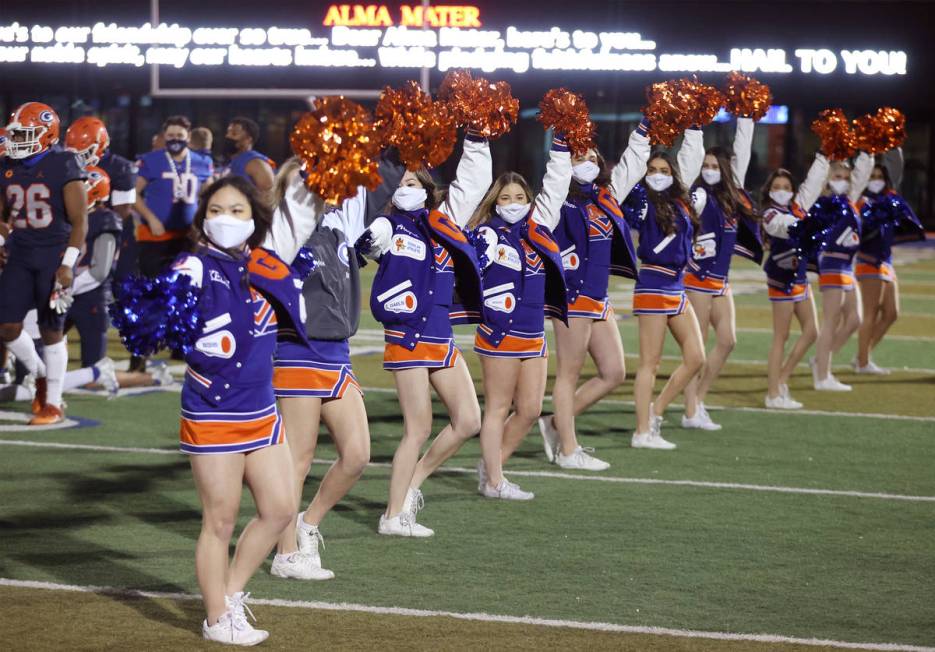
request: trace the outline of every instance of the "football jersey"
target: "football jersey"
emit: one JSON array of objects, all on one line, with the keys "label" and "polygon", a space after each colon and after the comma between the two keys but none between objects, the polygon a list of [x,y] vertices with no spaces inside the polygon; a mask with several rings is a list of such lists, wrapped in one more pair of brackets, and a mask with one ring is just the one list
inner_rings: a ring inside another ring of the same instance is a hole
[{"label": "football jersey", "polygon": [[118,237],[122,230],[122,219],[114,212],[108,208],[97,208],[88,213],[88,230],[84,249],[78,263],[78,268],[90,266],[93,253],[94,242],[102,234],[109,233]]},{"label": "football jersey", "polygon": [[247,165],[253,160],[258,159],[265,161],[275,172],[276,166],[274,161],[265,155],[253,150],[248,150],[239,154],[232,158],[224,172],[225,176],[230,175],[239,176],[253,183],[253,179],[249,175],[246,170]]},{"label": "football jersey", "polygon": [[146,205],[163,224],[167,231],[186,231],[192,223],[197,207],[199,194],[202,186],[213,174],[213,164],[210,158],[188,149],[187,156],[180,161],[174,161],[165,149],[145,153],[138,161],[138,174],[148,182],[144,192]]},{"label": "football jersey", "polygon": [[98,165],[110,176],[111,192],[111,197],[108,204],[111,206],[115,205],[121,205],[125,203],[134,203],[125,199],[135,196],[135,188],[137,175],[136,166],[128,160],[108,150],[101,158]]},{"label": "football jersey", "polygon": [[10,250],[50,247],[63,247],[67,244],[71,229],[64,204],[64,186],[73,181],[81,181],[87,178],[76,154],[56,147],[25,159],[16,160],[5,156],[0,163],[0,190],[13,227],[9,240]]}]

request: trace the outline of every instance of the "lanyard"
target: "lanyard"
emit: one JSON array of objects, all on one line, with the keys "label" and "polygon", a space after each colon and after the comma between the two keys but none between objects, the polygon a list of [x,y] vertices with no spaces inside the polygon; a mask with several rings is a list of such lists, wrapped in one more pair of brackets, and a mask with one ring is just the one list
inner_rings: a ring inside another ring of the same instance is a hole
[{"label": "lanyard", "polygon": [[[164,151],[170,172],[174,175],[173,188],[174,202],[184,201],[187,196],[186,188],[184,186],[182,175],[180,175],[176,165],[176,161],[171,157],[168,151]],[[190,175],[191,167],[191,152],[186,150],[185,167],[184,173],[186,178]]]}]

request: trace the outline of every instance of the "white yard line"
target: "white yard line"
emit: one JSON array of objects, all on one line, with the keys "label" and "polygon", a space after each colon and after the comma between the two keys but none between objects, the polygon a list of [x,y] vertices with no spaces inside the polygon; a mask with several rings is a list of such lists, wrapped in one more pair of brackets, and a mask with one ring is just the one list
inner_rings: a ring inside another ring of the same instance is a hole
[{"label": "white yard line", "polygon": [[[861,491],[751,484],[743,483],[627,477],[577,474],[554,471],[533,471],[511,470],[509,475],[520,477],[534,477],[565,480],[628,484],[690,487],[709,489],[724,489],[738,491],[767,492],[789,494],[814,495],[914,502],[935,502],[935,496],[923,496]],[[71,450],[180,456],[179,450],[151,448],[110,446],[83,444],[0,439],[0,445]],[[471,475],[477,473],[475,468],[444,466],[437,472],[462,475]],[[391,468],[391,463],[370,462],[368,468]],[[335,461],[331,459],[315,459],[313,463],[321,465],[330,465]]]},{"label": "white yard line", "polygon": [[[424,618],[452,618],[465,621],[573,629],[614,633],[715,640],[832,647],[843,649],[870,650],[892,652],[935,652],[933,647],[894,643],[855,642],[826,639],[792,637],[778,634],[751,634],[615,624],[609,623],[495,614],[480,612],[460,612],[392,607],[347,603],[258,598],[251,598],[250,604],[297,609],[363,613],[381,615]],[[179,601],[200,601],[202,597],[196,594],[144,591],[125,588],[65,584],[0,578],[0,586],[15,588],[94,594],[133,598],[165,599]]]}]

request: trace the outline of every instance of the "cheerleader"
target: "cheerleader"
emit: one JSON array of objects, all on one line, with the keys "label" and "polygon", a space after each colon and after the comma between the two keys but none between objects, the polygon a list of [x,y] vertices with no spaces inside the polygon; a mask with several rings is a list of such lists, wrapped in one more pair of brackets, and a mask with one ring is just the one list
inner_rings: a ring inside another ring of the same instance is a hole
[{"label": "cheerleader", "polygon": [[[817,337],[818,329],[815,304],[807,278],[807,259],[799,254],[795,225],[807,217],[807,212],[818,198],[828,173],[829,164],[827,158],[819,152],[811,166],[804,182],[798,188],[790,172],[780,168],[769,176],[762,190],[763,227],[768,237],[769,254],[764,265],[773,320],[773,337],[768,359],[768,388],[765,402],[766,408],[783,409],[800,409],[803,405],[791,398],[788,388],[788,380],[796,367]],[[798,319],[801,333],[788,355],[784,357],[793,314]]]},{"label": "cheerleader", "polygon": [[[273,382],[289,441],[293,463],[297,504],[301,503],[303,486],[315,453],[320,421],[324,421],[335,443],[338,457],[326,473],[312,501],[282,533],[270,571],[274,576],[307,580],[328,580],[335,574],[322,566],[318,543],[324,542],[318,528],[322,519],[353,487],[369,462],[370,436],[362,391],[351,367],[349,339],[357,330],[360,313],[360,285],[357,256],[352,245],[363,232],[367,193],[362,187],[357,195],[325,213],[305,246],[312,253],[317,264],[302,286],[306,330],[310,346],[306,346],[296,337],[281,330],[275,358]],[[286,162],[275,178],[272,193],[275,205],[287,218],[301,212],[314,214],[316,206],[291,201],[287,194],[292,179],[299,174],[299,159],[293,158]]]},{"label": "cheerleader", "polygon": [[[358,243],[359,250],[380,261],[369,298],[372,312],[385,328],[384,368],[393,373],[404,421],[403,437],[393,458],[388,507],[379,522],[379,534],[427,538],[435,533],[416,521],[417,512],[424,506],[420,484],[480,430],[481,416],[473,381],[453,337],[452,319],[476,321],[483,317],[481,274],[475,250],[462,231],[492,182],[490,150],[486,140],[468,132],[455,179],[442,202],[436,195],[436,184],[426,169],[405,172],[384,216],[377,218]],[[420,460],[421,448],[432,432],[432,387],[447,408],[450,420]],[[462,306],[456,305],[455,286]]]},{"label": "cheerleader", "polygon": [[707,338],[709,324],[714,328],[716,343],[701,373],[690,381],[685,390],[685,412],[681,421],[681,427],[720,431],[721,426],[713,422],[704,406],[704,399],[736,343],[735,306],[728,278],[732,256],[737,253],[760,263],[762,255],[752,202],[743,189],[752,145],[754,120],[738,116],[733,148],[733,158],[720,148],[713,148],[705,154],[699,185],[709,198],[700,217],[700,233],[695,240],[684,281],[687,295],[698,320],[703,343]]},{"label": "cheerleader", "polygon": [[502,467],[540,415],[547,377],[547,346],[544,329],[546,303],[556,307],[563,323],[567,321],[566,292],[560,249],[550,233],[557,223],[572,175],[572,168],[566,142],[557,138],[553,143],[542,190],[535,198],[525,178],[511,171],[500,176],[487,193],[470,223],[479,251],[479,259],[486,262],[484,289],[485,321],[477,327],[474,350],[479,355],[483,367],[485,402],[480,438],[482,458],[478,465],[478,490],[484,497],[511,500],[531,500],[535,496],[503,477]]},{"label": "cheerleader", "polygon": [[[202,630],[207,640],[236,645],[254,645],[268,638],[268,632],[256,629],[247,621],[245,585],[270,552],[282,531],[295,516],[293,463],[285,439],[285,433],[274,397],[272,361],[279,324],[303,336],[296,281],[287,264],[310,234],[315,221],[295,210],[291,226],[278,213],[275,218],[249,182],[231,175],[211,184],[204,193],[193,222],[194,251],[177,259],[173,272],[189,277],[200,292],[199,308],[205,320],[192,350],[186,355],[187,369],[181,397],[181,451],[188,454],[203,511],[202,529],[196,547],[196,573],[207,613]],[[229,545],[238,516],[244,481],[249,486],[257,507],[257,516],[248,523],[237,542],[233,559],[229,561]],[[297,180],[288,193],[297,203],[314,204],[315,198]]]},{"label": "cheerleader", "polygon": [[[856,373],[882,375],[890,371],[875,364],[871,358],[871,353],[897,318],[899,310],[899,293],[897,277],[892,262],[892,245],[900,229],[910,231],[916,237],[924,237],[924,231],[920,221],[902,197],[895,191],[888,167],[877,163],[872,171],[867,188],[857,204],[863,220],[863,230],[855,268],[863,309],[863,317],[858,333],[858,352],[853,364]],[[897,149],[887,153],[884,158],[893,159],[901,166],[901,150]]]},{"label": "cheerleader", "polygon": [[838,161],[832,162],[825,195],[811,211],[824,214],[826,210],[832,220],[823,237],[823,243],[818,254],[819,283],[822,294],[822,320],[816,344],[816,356],[810,360],[815,391],[850,391],[852,387],[837,380],[830,371],[833,353],[841,349],[860,324],[859,295],[854,291],[856,286],[853,267],[853,260],[860,243],[861,223],[860,216],[854,202],[858,200],[866,187],[873,165],[873,157],[862,151],[855,161],[853,173],[845,163]]},{"label": "cheerleader", "polygon": [[[637,426],[631,440],[631,447],[671,450],[677,446],[660,436],[664,410],[705,363],[705,353],[698,322],[691,304],[686,299],[683,277],[684,270],[691,257],[693,238],[701,214],[708,200],[705,191],[698,187],[690,197],[679,175],[681,169],[688,179],[697,177],[704,160],[703,136],[699,128],[686,129],[677,165],[667,153],[657,153],[650,157],[643,186],[637,186],[628,198],[624,213],[632,226],[640,231],[638,253],[640,267],[633,297],[633,312],[639,320],[640,359],[634,387]],[[667,329],[671,332],[682,350],[682,361],[654,402],[651,397]]]},{"label": "cheerleader", "polygon": [[[629,228],[625,222],[620,205],[643,175],[650,150],[647,134],[648,122],[644,120],[630,136],[627,148],[609,175],[601,153],[594,149],[572,160],[573,178],[554,235],[560,247],[568,290],[567,323],[559,317],[552,317],[555,339],[557,366],[553,394],[554,415],[540,418],[539,425],[547,458],[562,468],[600,471],[609,468],[609,463],[596,458],[578,444],[574,419],[621,384],[625,378],[624,350],[608,294],[610,274],[636,279],[636,257]],[[597,366],[597,375],[578,387],[581,370],[588,354]]]}]

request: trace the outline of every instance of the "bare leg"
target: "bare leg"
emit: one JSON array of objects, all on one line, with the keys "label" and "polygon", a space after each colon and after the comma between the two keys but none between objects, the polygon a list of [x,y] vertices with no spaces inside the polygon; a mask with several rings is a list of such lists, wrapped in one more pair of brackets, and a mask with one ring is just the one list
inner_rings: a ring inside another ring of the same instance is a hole
[{"label": "bare leg", "polygon": [[623,383],[626,375],[624,351],[620,334],[616,321],[612,314],[605,320],[592,322],[590,338],[588,344],[588,353],[596,365],[597,375],[589,379],[576,390],[574,400],[574,415],[578,416]]},{"label": "bare leg", "polygon": [[779,380],[781,384],[786,384],[797,366],[817,338],[818,332],[817,312],[813,295],[810,291],[808,300],[795,303],[793,309],[800,326],[801,334],[794,344],[781,370]]},{"label": "bare leg", "polygon": [[791,322],[794,312],[794,304],[787,302],[771,302],[773,322],[773,336],[768,358],[768,390],[767,394],[769,398],[776,398],[781,394],[780,386],[784,381],[782,377],[783,362],[785,354],[785,346],[789,336]]},{"label": "bare leg", "polygon": [[682,362],[673,372],[663,390],[656,399],[653,406],[655,415],[659,416],[663,415],[666,408],[684,389],[687,384],[703,366],[705,362],[705,352],[697,320],[690,302],[680,315],[669,317],[667,325],[681,348],[682,356]]},{"label": "bare leg", "polygon": [[854,333],[859,329],[861,322],[861,298],[858,292],[856,291],[845,292],[844,296],[842,312],[840,319],[839,327],[835,333],[831,349],[833,354],[838,352],[849,340]]},{"label": "bare leg", "polygon": [[570,454],[578,447],[575,429],[575,393],[581,370],[584,362],[592,332],[593,320],[580,318],[569,318],[567,327],[560,319],[552,319],[555,339],[557,365],[552,397],[554,414],[552,418],[553,424],[559,433],[561,450],[565,454]]},{"label": "bare leg", "polygon": [[664,315],[652,315],[642,314],[638,316],[639,322],[639,339],[640,343],[639,364],[634,385],[634,397],[636,405],[637,427],[637,433],[648,433],[650,429],[650,407],[657,370],[661,357],[666,334],[668,317]]},{"label": "bare leg", "polygon": [[880,315],[876,326],[871,336],[870,350],[877,346],[893,323],[898,319],[900,307],[898,282],[895,278],[891,283],[884,283],[883,295],[881,305]]},{"label": "bare leg", "polygon": [[516,392],[522,361],[514,358],[501,358],[486,356],[479,356],[483,366],[485,401],[480,437],[480,445],[489,485],[494,488],[498,487],[502,479],[501,454],[504,436],[504,429]]},{"label": "bare leg", "polygon": [[711,322],[714,328],[716,340],[715,347],[707,358],[698,388],[698,400],[703,403],[709,390],[721,372],[726,361],[736,344],[736,326],[735,307],[732,292],[729,287],[725,295],[714,299],[711,314]]},{"label": "bare leg", "polygon": [[505,463],[516,450],[532,426],[540,416],[546,387],[548,366],[547,357],[526,359],[522,360],[514,401],[514,412],[508,417],[504,428],[503,441],[501,452],[501,465]]},{"label": "bare leg", "polygon": [[403,436],[394,455],[390,481],[389,500],[386,515],[389,519],[394,517],[402,511],[421,452],[421,448],[430,435],[432,426],[432,407],[428,369],[424,368],[413,368],[393,372],[401,410],[403,415]]},{"label": "bare leg", "polygon": [[[288,438],[287,442],[292,458],[292,470],[295,480],[294,484],[295,496],[295,509],[298,510],[301,504],[304,485],[313,460],[317,444],[322,399],[308,397],[280,398],[280,409]],[[283,531],[277,545],[277,553],[289,554],[298,550],[295,528],[297,528],[293,518]]]},{"label": "bare leg", "polygon": [[823,380],[829,377],[832,352],[832,346],[840,317],[844,306],[844,291],[837,288],[822,289],[822,320],[816,344],[816,356],[817,376],[818,380]]},{"label": "bare leg", "polygon": [[[709,326],[712,320],[712,313],[715,297],[706,293],[686,291],[686,294],[695,312],[698,323],[703,345],[706,349]],[[695,416],[698,402],[703,399],[699,396],[699,387],[701,378],[706,371],[702,369],[697,376],[692,378],[685,388],[685,415],[690,418]]]},{"label": "bare leg", "polygon": [[227,595],[242,591],[249,580],[270,553],[284,528],[295,519],[294,482],[292,470],[292,458],[287,446],[275,445],[246,454],[244,478],[252,493],[258,514],[245,527],[237,543],[227,579]]}]

